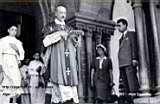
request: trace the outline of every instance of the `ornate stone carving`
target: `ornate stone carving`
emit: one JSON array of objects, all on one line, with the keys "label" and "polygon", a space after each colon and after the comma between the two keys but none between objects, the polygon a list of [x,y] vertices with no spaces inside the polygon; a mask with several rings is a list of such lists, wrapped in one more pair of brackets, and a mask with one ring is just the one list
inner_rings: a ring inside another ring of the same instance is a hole
[{"label": "ornate stone carving", "polygon": [[68,23],[73,27],[81,30],[94,31],[96,31],[100,33],[103,33],[101,32],[112,35],[113,31],[114,31],[114,27],[108,27],[110,26],[106,27],[96,25],[90,24],[79,22],[73,22],[75,23],[70,23],[72,24]]},{"label": "ornate stone carving", "polygon": [[137,7],[142,7],[142,0],[131,0],[131,4],[133,8],[133,9]]}]

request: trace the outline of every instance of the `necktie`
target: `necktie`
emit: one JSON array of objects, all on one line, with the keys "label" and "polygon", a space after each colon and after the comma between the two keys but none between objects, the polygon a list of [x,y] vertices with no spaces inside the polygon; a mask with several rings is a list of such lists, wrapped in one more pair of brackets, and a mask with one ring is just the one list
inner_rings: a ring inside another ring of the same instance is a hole
[{"label": "necktie", "polygon": [[124,38],[124,33],[123,33],[120,39],[120,44],[121,44]]}]

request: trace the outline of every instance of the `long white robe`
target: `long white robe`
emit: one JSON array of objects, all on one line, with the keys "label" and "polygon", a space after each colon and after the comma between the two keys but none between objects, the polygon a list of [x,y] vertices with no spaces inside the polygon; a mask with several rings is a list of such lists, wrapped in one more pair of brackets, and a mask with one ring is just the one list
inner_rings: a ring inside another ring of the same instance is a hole
[{"label": "long white robe", "polygon": [[[17,94],[21,94],[23,91],[21,87],[20,88],[21,84],[21,75],[20,70],[18,65],[20,61],[24,59],[24,51],[21,41],[20,41],[14,37],[8,36],[5,37],[1,39],[0,40],[0,63],[2,66],[4,78],[1,84],[2,88],[2,93],[12,94],[11,95],[11,96],[15,96]],[[10,43],[15,44],[16,48],[17,46],[18,52],[18,53],[9,45]]]},{"label": "long white robe", "polygon": [[39,88],[38,86],[39,78],[37,70],[40,66],[42,70],[41,70],[40,74],[42,75],[44,72],[44,64],[43,66],[42,62],[36,60],[32,60],[34,61],[31,61],[28,67],[30,76],[31,76],[30,81],[30,88],[31,100],[31,104],[44,104],[45,100],[45,88]]}]

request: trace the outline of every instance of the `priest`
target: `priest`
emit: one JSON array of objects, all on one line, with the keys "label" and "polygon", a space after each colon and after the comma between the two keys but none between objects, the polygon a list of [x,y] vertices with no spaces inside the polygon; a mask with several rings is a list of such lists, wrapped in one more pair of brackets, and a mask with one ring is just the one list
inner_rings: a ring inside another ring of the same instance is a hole
[{"label": "priest", "polygon": [[48,83],[51,87],[52,88],[50,92],[52,92],[51,101],[53,103],[66,103],[70,102],[75,103],[79,103],[77,88],[78,84],[78,73],[79,67],[77,55],[79,53],[77,50],[80,45],[81,35],[83,35],[83,32],[78,30],[74,30],[70,27],[65,24],[66,14],[66,7],[62,5],[60,5],[56,7],[55,13],[55,17],[54,21],[48,24],[44,27],[43,32],[45,36],[43,42],[45,49],[46,47],[45,52],[43,57],[46,68],[49,75],[48,78]]}]

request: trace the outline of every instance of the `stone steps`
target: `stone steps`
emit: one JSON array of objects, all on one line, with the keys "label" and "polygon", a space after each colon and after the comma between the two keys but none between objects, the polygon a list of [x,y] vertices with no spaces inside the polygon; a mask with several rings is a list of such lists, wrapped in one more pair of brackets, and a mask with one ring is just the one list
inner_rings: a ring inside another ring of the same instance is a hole
[{"label": "stone steps", "polygon": [[[133,103],[136,104],[152,104],[150,103]],[[95,104],[93,103],[78,103],[81,104]],[[102,103],[105,104],[119,104],[117,103]],[[160,103],[154,103],[156,104],[160,104]]]},{"label": "stone steps", "polygon": [[[133,103],[136,104],[160,104],[160,103]],[[81,104],[95,104],[93,103],[78,103]],[[105,104],[119,104],[117,103],[102,103]]]}]

